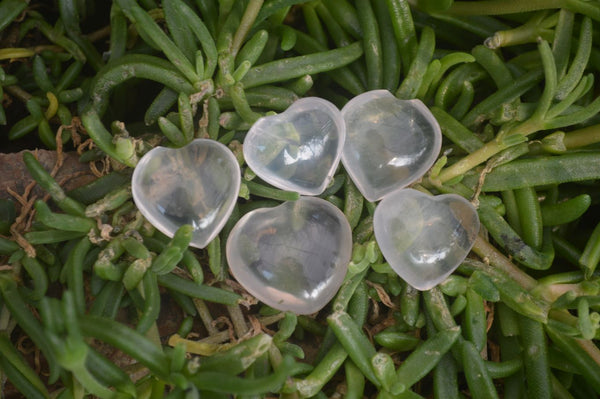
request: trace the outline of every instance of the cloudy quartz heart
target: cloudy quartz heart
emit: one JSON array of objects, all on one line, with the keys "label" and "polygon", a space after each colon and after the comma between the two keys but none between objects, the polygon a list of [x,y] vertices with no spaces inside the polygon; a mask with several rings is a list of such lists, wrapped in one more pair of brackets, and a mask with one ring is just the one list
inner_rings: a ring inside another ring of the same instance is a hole
[{"label": "cloudy quartz heart", "polygon": [[440,151],[442,138],[440,128],[436,120],[424,104],[419,100],[400,100],[386,90],[373,90],[355,97],[344,106],[341,112],[346,124],[346,139],[342,156],[342,163],[361,193],[370,201],[377,201],[392,191],[406,186],[423,176],[428,169],[432,166]]},{"label": "cloudy quartz heart", "polygon": [[302,197],[298,200],[286,202],[274,208],[258,209],[250,212],[240,219],[230,234],[227,243],[227,258],[231,271],[239,283],[250,293],[263,302],[272,307],[284,311],[290,311],[300,314],[311,314],[321,309],[332,299],[343,281],[351,255],[352,247],[351,230],[346,218],[340,210],[328,202],[319,198]]},{"label": "cloudy quartz heart", "polygon": [[204,247],[219,233],[233,210],[238,194],[241,180],[239,166],[233,153],[224,145],[212,140],[196,139],[183,148],[175,149],[157,147],[145,154],[135,168],[132,179],[133,198],[138,208],[150,223],[163,233],[171,237],[179,227],[188,223],[194,227],[193,237],[190,245],[200,248]]},{"label": "cloudy quartz heart", "polygon": [[283,190],[295,191],[304,195],[317,195],[322,193],[331,180],[340,159],[345,137],[345,126],[339,110],[331,103],[321,98],[307,97],[294,102],[286,111],[281,114],[260,118],[247,133],[243,148],[245,160],[252,170],[265,181]]},{"label": "cloudy quartz heart", "polygon": [[412,189],[402,189],[389,194],[378,204],[374,216],[374,231],[377,242],[386,260],[401,278],[414,287],[420,290],[428,290],[441,282],[456,269],[468,254],[475,241],[480,225],[477,213],[474,207],[462,197],[453,194],[430,196]]}]

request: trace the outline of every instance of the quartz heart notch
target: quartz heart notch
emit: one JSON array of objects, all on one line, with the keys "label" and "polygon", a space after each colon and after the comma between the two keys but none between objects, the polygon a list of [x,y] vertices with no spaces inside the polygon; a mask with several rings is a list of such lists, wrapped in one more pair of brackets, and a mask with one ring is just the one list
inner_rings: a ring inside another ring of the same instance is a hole
[{"label": "quartz heart notch", "polygon": [[197,139],[184,147],[176,149],[157,147],[145,154],[136,166],[132,178],[132,189],[134,202],[146,219],[160,231],[171,238],[181,225],[189,224],[193,226],[194,232],[190,245],[203,249],[221,230],[229,218],[237,200],[241,179],[241,172],[235,156],[226,146],[213,140]]}]

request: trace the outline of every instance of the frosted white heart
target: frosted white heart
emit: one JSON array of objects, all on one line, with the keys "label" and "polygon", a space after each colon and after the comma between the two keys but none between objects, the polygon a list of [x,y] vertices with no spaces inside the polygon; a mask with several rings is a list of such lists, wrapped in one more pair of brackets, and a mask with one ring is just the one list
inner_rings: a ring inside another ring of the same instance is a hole
[{"label": "frosted white heart", "polygon": [[436,120],[425,105],[419,100],[400,100],[386,90],[373,90],[355,97],[344,106],[341,112],[346,124],[346,139],[342,155],[342,163],[359,190],[370,201],[377,201],[394,190],[405,187],[423,176],[435,161],[440,151],[442,138],[440,128]]},{"label": "frosted white heart", "polygon": [[331,180],[339,162],[345,138],[345,126],[339,110],[328,101],[314,97],[307,97],[294,102],[286,111],[281,114],[260,118],[247,133],[243,148],[245,160],[252,170],[265,181],[283,190],[295,191],[304,195],[317,195],[323,192]]},{"label": "frosted white heart", "polygon": [[468,254],[473,245],[478,233],[480,225],[476,210],[468,201],[458,195],[448,194],[433,197],[412,189],[402,189],[389,194],[378,204],[374,216],[374,233],[379,246],[386,260],[401,278],[414,287],[420,290],[428,290],[441,282],[456,269]]},{"label": "frosted white heart", "polygon": [[156,147],[144,155],[135,168],[132,179],[132,188],[134,201],[141,212],[152,225],[171,238],[176,230],[184,224],[189,224],[195,227],[191,245],[198,248],[204,248],[221,230],[235,206],[240,186],[241,175],[239,166],[233,153],[224,145],[212,140],[196,139],[186,146],[178,149]]},{"label": "frosted white heart", "polygon": [[298,200],[286,202],[274,208],[263,208],[252,211],[242,217],[236,224],[229,236],[226,249],[227,258],[231,271],[239,283],[251,294],[271,307],[284,311],[290,311],[300,314],[311,314],[321,309],[333,298],[343,281],[352,252],[352,240],[351,229],[346,218],[340,210],[327,201],[313,197],[302,197]]}]

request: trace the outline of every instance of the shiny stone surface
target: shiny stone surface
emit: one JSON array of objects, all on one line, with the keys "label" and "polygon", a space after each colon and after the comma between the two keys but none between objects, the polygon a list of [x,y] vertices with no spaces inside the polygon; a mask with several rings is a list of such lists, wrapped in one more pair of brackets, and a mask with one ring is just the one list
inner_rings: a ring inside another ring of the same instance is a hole
[{"label": "shiny stone surface", "polygon": [[340,160],[345,137],[345,126],[339,110],[331,103],[323,99],[315,97],[307,97],[294,102],[286,111],[280,114],[261,118],[253,125],[246,135],[243,148],[245,160],[252,170],[263,180],[283,190],[294,191],[304,195],[317,195],[323,192],[331,180]]},{"label": "shiny stone surface", "polygon": [[240,168],[232,152],[224,145],[212,140],[204,139],[196,139],[186,146],[176,149],[157,147],[145,154],[135,168],[132,179],[132,190],[135,203],[146,219],[159,230],[171,238],[176,230],[184,224],[192,225],[195,231],[190,245],[202,249],[219,233],[229,217],[236,202],[240,186]]},{"label": "shiny stone surface", "polygon": [[419,100],[399,100],[386,90],[373,90],[355,97],[344,106],[341,112],[346,124],[346,140],[342,155],[342,163],[361,193],[370,201],[380,200],[387,194],[397,189],[405,187],[423,176],[435,161],[440,151],[442,138],[439,125],[427,107]]},{"label": "shiny stone surface", "polygon": [[414,287],[420,290],[427,290],[440,283],[455,270],[466,257],[473,245],[479,231],[480,224],[476,209],[465,198],[452,194],[431,196],[412,189],[402,189],[389,194],[378,204],[374,216],[374,231],[377,242],[386,260],[401,278]]},{"label": "shiny stone surface", "polygon": [[319,198],[309,197],[302,197],[298,200],[286,202],[276,207],[259,209],[250,212],[241,218],[230,233],[227,243],[227,258],[231,271],[238,282],[251,294],[269,306],[284,311],[290,311],[300,314],[311,314],[321,309],[333,298],[343,281],[352,252],[352,236],[350,227],[343,213],[330,203]]}]

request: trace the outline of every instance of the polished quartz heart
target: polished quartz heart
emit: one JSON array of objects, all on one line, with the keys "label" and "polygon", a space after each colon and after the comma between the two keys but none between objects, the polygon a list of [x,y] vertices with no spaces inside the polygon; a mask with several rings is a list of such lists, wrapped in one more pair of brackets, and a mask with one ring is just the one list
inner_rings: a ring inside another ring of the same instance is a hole
[{"label": "polished quartz heart", "polygon": [[480,224],[476,210],[469,202],[462,197],[452,194],[441,195],[433,197],[412,189],[400,189],[388,195],[378,204],[374,216],[374,229],[376,240],[386,260],[399,276],[412,286],[420,290],[427,290],[437,285],[453,272],[466,257],[473,245],[478,233]]},{"label": "polished quartz heart", "polygon": [[355,97],[346,104],[341,111],[346,124],[346,140],[342,155],[342,163],[357,187],[368,201],[376,201],[393,191],[406,186],[423,176],[435,161],[440,151],[442,138],[440,128],[436,120],[425,105],[419,100],[399,100],[386,90],[373,90]]},{"label": "polished quartz heart", "polygon": [[243,148],[245,160],[252,170],[261,178],[274,186],[284,190],[295,191],[304,195],[317,195],[323,192],[331,180],[340,160],[345,137],[345,126],[339,110],[331,103],[323,99],[315,97],[307,97],[294,102],[286,111],[281,114],[260,118],[247,133]]},{"label": "polished quartz heart", "polygon": [[215,141],[206,139],[196,139],[186,146],[176,149],[157,147],[145,154],[135,168],[132,179],[132,189],[134,201],[141,212],[151,224],[168,236],[172,237],[176,230],[183,225],[189,224],[193,226],[194,232],[190,245],[199,248],[205,247],[221,230],[234,208],[240,188],[241,175],[239,166],[233,153],[224,145]]},{"label": "polished quartz heart", "polygon": [[352,247],[351,229],[346,218],[340,210],[327,201],[313,197],[302,197],[298,200],[286,202],[274,208],[264,208],[251,211],[239,220],[229,235],[226,252],[229,265],[232,273],[240,284],[251,294],[271,307],[284,311],[292,311],[298,314],[311,314],[323,308],[334,296],[342,283],[351,257]]}]

